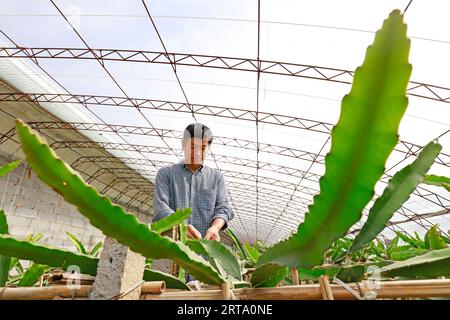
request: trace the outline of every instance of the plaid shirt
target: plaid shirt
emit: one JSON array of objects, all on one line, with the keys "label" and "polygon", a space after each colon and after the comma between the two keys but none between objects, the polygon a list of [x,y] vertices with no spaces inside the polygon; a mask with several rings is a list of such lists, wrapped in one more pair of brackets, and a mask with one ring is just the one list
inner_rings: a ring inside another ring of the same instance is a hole
[{"label": "plaid shirt", "polygon": [[187,220],[187,224],[192,224],[201,234],[204,237],[214,218],[221,218],[226,222],[223,229],[226,229],[228,222],[235,216],[229,206],[225,182],[223,175],[219,170],[208,167],[204,165],[194,173],[185,167],[182,161],[159,169],[155,181],[155,188],[153,200],[153,204],[155,215],[152,222],[155,222],[174,213],[176,209],[192,208],[192,214]]}]

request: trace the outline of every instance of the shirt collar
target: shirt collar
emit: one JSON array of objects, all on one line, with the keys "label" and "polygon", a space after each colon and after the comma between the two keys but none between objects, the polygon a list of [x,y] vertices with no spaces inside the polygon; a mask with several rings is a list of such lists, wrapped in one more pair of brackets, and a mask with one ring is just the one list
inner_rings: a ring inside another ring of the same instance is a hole
[{"label": "shirt collar", "polygon": [[[184,162],[184,160],[182,160],[181,162],[180,160],[180,164],[184,167],[183,168],[186,170],[190,172],[195,173],[193,172],[188,168]],[[204,167],[204,165],[202,164],[199,169],[198,169],[194,172],[201,172]]]}]

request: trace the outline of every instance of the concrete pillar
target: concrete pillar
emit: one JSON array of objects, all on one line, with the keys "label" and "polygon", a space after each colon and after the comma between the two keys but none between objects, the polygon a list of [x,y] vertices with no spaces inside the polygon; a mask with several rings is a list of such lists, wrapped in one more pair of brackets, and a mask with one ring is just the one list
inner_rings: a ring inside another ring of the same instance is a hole
[{"label": "concrete pillar", "polygon": [[100,256],[96,277],[90,293],[89,299],[94,300],[110,299],[120,294],[127,292],[137,285],[137,287],[119,300],[139,300],[141,291],[141,285],[138,285],[143,279],[145,264],[145,258],[141,255],[134,252],[124,245],[119,243],[114,239],[106,237],[104,242],[104,246]]}]

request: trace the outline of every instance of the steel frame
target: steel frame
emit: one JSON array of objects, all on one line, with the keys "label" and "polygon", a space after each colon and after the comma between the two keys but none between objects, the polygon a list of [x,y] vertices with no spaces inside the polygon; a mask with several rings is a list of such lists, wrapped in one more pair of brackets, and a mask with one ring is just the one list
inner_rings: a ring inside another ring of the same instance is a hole
[{"label": "steel frame", "polygon": [[[61,59],[98,60],[103,66],[106,61],[111,61],[164,64],[176,67],[181,66],[208,68],[248,72],[305,78],[347,84],[351,84],[353,76],[353,71],[343,69],[285,62],[258,59],[194,54],[190,53],[183,53],[117,49],[101,48],[67,48],[19,47],[0,47],[0,58],[26,58],[36,61],[40,59]],[[450,102],[450,88],[429,84],[422,82],[410,81],[407,90],[407,95],[448,103]]]}]

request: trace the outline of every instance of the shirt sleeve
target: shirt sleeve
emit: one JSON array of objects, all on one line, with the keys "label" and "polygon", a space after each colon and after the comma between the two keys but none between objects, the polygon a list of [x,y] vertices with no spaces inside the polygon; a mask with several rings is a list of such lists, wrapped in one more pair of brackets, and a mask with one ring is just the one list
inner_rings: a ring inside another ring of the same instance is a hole
[{"label": "shirt sleeve", "polygon": [[234,214],[229,205],[228,196],[224,177],[222,173],[220,173],[219,181],[216,199],[216,202],[211,223],[214,219],[218,218],[222,218],[225,222],[225,226],[221,229],[224,230],[228,227],[228,223],[234,218]]},{"label": "shirt sleeve", "polygon": [[152,220],[153,223],[162,219],[170,215],[176,211],[172,210],[169,205],[170,197],[170,184],[168,172],[165,168],[161,168],[157,173],[155,180],[155,184],[153,200],[153,206],[155,215]]}]

